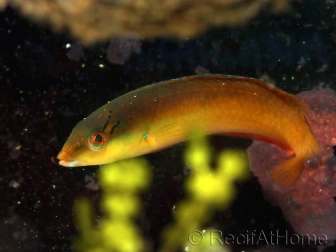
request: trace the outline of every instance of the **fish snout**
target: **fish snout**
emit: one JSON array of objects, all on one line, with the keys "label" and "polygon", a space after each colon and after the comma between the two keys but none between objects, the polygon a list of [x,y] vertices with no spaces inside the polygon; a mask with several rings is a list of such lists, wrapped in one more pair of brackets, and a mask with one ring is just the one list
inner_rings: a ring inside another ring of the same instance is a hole
[{"label": "fish snout", "polygon": [[74,158],[69,157],[69,155],[63,150],[58,154],[57,159],[61,160],[59,162],[60,165],[67,167],[74,167],[78,165],[78,161],[73,159]]}]

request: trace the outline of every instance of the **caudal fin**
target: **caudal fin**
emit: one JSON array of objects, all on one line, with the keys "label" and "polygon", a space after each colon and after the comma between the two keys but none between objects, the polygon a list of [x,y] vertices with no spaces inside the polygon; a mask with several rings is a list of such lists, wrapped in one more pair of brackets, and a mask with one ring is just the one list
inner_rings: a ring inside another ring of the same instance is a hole
[{"label": "caudal fin", "polygon": [[275,167],[272,173],[272,177],[274,181],[275,182],[279,185],[283,187],[289,187],[293,185],[300,177],[304,169],[304,167],[305,159],[303,158],[295,157],[293,158],[282,162],[276,167]]}]

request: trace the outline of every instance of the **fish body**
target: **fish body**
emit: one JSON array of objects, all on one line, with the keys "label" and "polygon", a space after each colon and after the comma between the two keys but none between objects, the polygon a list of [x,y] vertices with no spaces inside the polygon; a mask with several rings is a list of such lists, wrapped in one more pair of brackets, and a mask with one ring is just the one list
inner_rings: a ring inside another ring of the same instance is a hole
[{"label": "fish body", "polygon": [[283,186],[290,186],[299,178],[302,172],[304,162],[319,151],[319,146],[309,126],[305,117],[309,109],[302,99],[285,92],[260,80],[242,77],[215,75],[206,75],[202,76],[193,76],[161,82],[140,88],[125,94],[104,105],[76,125],[64,146],[58,157],[61,165],[69,167],[91,165],[100,165],[153,152],[187,140],[189,130],[197,129],[207,134],[223,134],[260,140],[276,144],[286,151],[288,155],[293,157],[279,164],[274,170],[272,176],[277,183]]}]

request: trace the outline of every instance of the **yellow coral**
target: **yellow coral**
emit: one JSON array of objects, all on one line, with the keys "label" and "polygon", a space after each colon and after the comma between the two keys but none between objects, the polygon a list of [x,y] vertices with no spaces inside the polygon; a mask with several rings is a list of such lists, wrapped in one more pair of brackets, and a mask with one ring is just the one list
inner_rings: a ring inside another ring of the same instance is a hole
[{"label": "yellow coral", "polygon": [[148,171],[147,164],[144,160],[140,159],[131,159],[129,160],[125,160],[105,165],[101,167],[99,175],[99,179],[100,183],[103,188],[108,188],[112,187],[115,189],[125,191],[136,191],[144,189],[148,184],[150,180],[150,172]]},{"label": "yellow coral", "polygon": [[[247,167],[247,157],[245,152],[229,150],[221,153],[219,157],[219,165],[217,169],[210,169],[211,152],[204,138],[197,137],[190,142],[185,154],[186,164],[194,171],[187,179],[185,184],[188,197],[176,205],[174,220],[163,232],[163,245],[160,251],[175,251],[183,246],[190,251],[205,251],[216,248],[211,243],[211,239],[215,239],[207,230],[197,231],[209,220],[216,209],[221,209],[229,204],[235,195],[234,181],[246,179],[249,173]],[[103,190],[101,205],[104,216],[98,226],[94,228],[92,217],[92,211],[89,204],[85,199],[77,202],[76,220],[81,235],[74,243],[76,250],[83,251],[105,252],[110,251],[133,252],[149,250],[146,244],[133,220],[139,213],[141,206],[138,193],[148,187],[151,175],[148,165],[143,159],[130,159],[102,166],[98,177]],[[198,239],[200,235],[203,241],[196,244],[193,239]],[[221,251],[227,251],[229,248],[221,246]],[[196,231],[193,236],[189,235]]]},{"label": "yellow coral", "polygon": [[125,160],[102,166],[99,172],[98,177],[103,190],[103,196],[101,202],[101,206],[104,216],[99,224],[95,229],[92,224],[92,216],[89,203],[81,200],[77,205],[77,221],[81,235],[77,241],[73,244],[78,251],[103,252],[113,251],[122,252],[130,252],[145,251],[145,242],[142,238],[138,229],[134,223],[132,218],[136,216],[141,208],[139,198],[135,195],[148,186],[151,179],[151,175],[147,163],[141,159],[135,159],[131,160]]},{"label": "yellow coral", "polygon": [[235,196],[234,181],[238,180],[242,180],[248,177],[249,172],[247,168],[247,157],[246,152],[229,150],[221,153],[219,159],[219,167],[213,171],[210,166],[210,149],[203,138],[197,137],[191,141],[186,151],[186,162],[193,171],[193,174],[189,177],[185,183],[189,195],[188,199],[183,201],[176,206],[175,222],[168,227],[163,234],[164,245],[161,251],[174,251],[179,247],[186,243],[189,238],[189,246],[185,249],[196,251],[204,251],[215,248],[209,243],[200,243],[202,249],[196,248],[190,239],[190,235],[196,230],[200,229],[208,219],[210,219],[213,211],[227,206]]}]

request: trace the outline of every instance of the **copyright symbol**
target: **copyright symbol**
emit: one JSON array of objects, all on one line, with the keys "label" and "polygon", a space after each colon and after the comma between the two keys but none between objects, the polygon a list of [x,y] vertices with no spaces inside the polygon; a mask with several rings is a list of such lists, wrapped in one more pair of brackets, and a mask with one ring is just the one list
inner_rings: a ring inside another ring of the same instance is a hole
[{"label": "copyright symbol", "polygon": [[197,245],[195,246],[200,245],[204,238],[203,233],[203,232],[198,230],[194,230],[196,231],[191,232],[188,237],[189,242],[193,245]]}]

